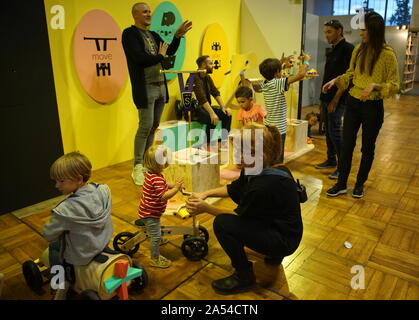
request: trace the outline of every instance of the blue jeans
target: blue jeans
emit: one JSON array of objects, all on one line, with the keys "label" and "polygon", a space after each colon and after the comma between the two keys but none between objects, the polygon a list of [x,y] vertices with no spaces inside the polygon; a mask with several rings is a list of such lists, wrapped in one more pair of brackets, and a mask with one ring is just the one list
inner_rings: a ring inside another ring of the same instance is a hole
[{"label": "blue jeans", "polygon": [[[215,129],[217,127],[211,124],[211,118],[208,112],[201,106],[196,110],[196,111],[195,115],[198,121],[199,122],[206,125],[206,134],[207,144],[211,144],[211,129]],[[230,131],[231,126],[232,116],[229,116],[223,112],[220,108],[215,107],[211,107],[221,122],[222,129],[226,129],[224,130]],[[222,140],[227,140],[229,136],[222,136]],[[223,130],[223,134],[225,134],[225,131]]]},{"label": "blue jeans", "polygon": [[134,146],[134,164],[142,164],[144,152],[153,144],[155,132],[159,125],[161,116],[164,108],[166,97],[166,93],[164,84],[160,85],[153,85],[147,84],[146,87],[148,104],[146,109],[138,108],[139,118],[139,126],[135,137]]},{"label": "blue jeans", "polygon": [[62,261],[60,252],[61,248],[61,245],[60,240],[56,240],[58,241],[51,242],[49,245],[49,261],[50,267],[54,266],[55,265],[63,265],[63,261]]},{"label": "blue jeans", "polygon": [[161,239],[161,234],[160,219],[152,218],[142,218],[141,220],[143,221],[146,227],[147,233],[150,239],[150,249],[151,257],[152,259],[156,259],[160,256],[159,247]]},{"label": "blue jeans", "polygon": [[342,117],[346,107],[343,103],[338,104],[334,112],[328,112],[327,109],[329,102],[323,101],[321,102],[322,114],[327,115],[325,118],[326,139],[327,149],[327,161],[333,163],[337,163],[336,157],[340,157],[341,150],[342,146],[342,133],[341,135]]}]

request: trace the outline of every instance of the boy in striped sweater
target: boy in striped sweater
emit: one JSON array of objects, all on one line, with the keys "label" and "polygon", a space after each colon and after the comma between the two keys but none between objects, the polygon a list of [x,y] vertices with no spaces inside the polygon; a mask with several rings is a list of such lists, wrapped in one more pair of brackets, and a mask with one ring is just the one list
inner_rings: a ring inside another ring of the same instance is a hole
[{"label": "boy in striped sweater", "polygon": [[183,179],[179,177],[174,184],[168,184],[161,172],[168,166],[167,159],[168,150],[164,147],[155,145],[150,147],[144,154],[143,165],[147,170],[144,181],[143,187],[143,191],[139,207],[139,216],[145,224],[147,232],[150,238],[151,266],[161,268],[167,268],[171,265],[171,261],[160,254],[159,249],[159,245],[165,243],[161,237],[160,219],[165,210],[167,205],[167,201],[183,188]]},{"label": "boy in striped sweater", "polygon": [[[252,82],[253,87],[256,92],[261,92],[263,93],[267,115],[264,119],[264,125],[273,125],[279,129],[282,141],[280,157],[277,162],[282,164],[284,161],[284,150],[287,127],[287,108],[286,99],[284,94],[288,89],[290,84],[301,80],[305,77],[308,64],[302,63],[299,67],[298,74],[287,77],[282,76],[282,65],[286,63],[291,57],[283,58],[281,60],[274,58],[265,59],[259,66],[259,70],[261,74],[265,79],[264,81],[260,81]],[[241,78],[245,78],[243,74]]]}]

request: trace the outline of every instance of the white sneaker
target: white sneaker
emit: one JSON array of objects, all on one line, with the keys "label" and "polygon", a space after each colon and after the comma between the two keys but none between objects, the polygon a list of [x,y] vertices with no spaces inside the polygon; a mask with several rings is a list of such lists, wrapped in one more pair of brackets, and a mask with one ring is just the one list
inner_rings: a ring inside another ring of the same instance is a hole
[{"label": "white sneaker", "polygon": [[144,182],[144,170],[145,170],[142,164],[136,164],[134,168],[131,175],[134,183],[137,185],[142,186]]}]

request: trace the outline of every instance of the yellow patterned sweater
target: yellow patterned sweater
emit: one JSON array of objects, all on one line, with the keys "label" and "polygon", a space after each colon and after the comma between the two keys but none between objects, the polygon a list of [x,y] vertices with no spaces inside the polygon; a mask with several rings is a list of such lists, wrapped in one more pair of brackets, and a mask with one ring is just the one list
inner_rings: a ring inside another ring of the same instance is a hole
[{"label": "yellow patterned sweater", "polygon": [[386,45],[381,52],[373,70],[372,75],[369,75],[369,71],[372,58],[368,52],[365,64],[364,73],[360,72],[361,57],[356,55],[360,49],[360,45],[357,45],[353,51],[349,68],[346,73],[338,77],[338,81],[336,83],[339,89],[347,89],[352,78],[353,86],[348,93],[356,99],[360,99],[362,93],[366,86],[371,83],[375,83],[382,86],[381,90],[373,90],[369,97],[369,100],[379,100],[393,95],[399,91],[400,83],[397,59],[392,48]]}]

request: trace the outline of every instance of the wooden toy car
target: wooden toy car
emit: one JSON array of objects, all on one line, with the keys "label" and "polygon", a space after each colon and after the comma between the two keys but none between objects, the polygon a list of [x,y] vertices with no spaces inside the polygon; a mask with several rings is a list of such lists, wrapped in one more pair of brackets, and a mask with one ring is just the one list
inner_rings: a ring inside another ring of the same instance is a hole
[{"label": "wooden toy car", "polygon": [[[121,298],[122,296],[127,297],[125,288],[129,286],[131,290],[140,291],[146,287],[148,283],[148,277],[144,268],[136,262],[133,262],[129,256],[106,248],[103,252],[98,255],[87,266],[74,266],[72,272],[72,276],[74,276],[74,281],[71,285],[71,289],[81,296],[80,298],[86,300],[105,300],[113,298],[117,295]],[[51,278],[49,260],[49,251],[47,248],[43,253],[40,258],[34,261],[30,260],[23,263],[22,268],[23,274],[27,284],[34,291],[39,292],[43,285],[50,282]],[[118,275],[115,266],[121,264],[127,266],[127,277],[118,281],[123,290],[116,290],[115,285],[119,279],[111,279]]]}]

